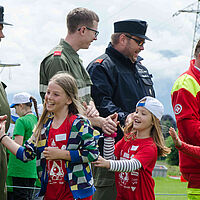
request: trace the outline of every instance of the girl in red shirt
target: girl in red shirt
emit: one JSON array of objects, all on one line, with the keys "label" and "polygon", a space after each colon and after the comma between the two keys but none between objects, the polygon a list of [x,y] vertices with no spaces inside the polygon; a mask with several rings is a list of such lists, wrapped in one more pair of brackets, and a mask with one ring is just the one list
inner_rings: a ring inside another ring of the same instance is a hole
[{"label": "girl in red shirt", "polygon": [[92,200],[92,196],[95,191],[91,168],[91,162],[97,160],[99,154],[98,147],[98,142],[99,132],[92,128],[89,121],[81,114],[86,112],[79,101],[77,84],[75,79],[70,75],[66,73],[58,73],[51,78],[49,82],[45,96],[44,108],[42,114],[30,139],[22,146],[16,143],[5,134],[5,125],[6,121],[2,121],[7,117],[0,117],[0,142],[10,150],[16,157],[25,162],[32,160],[37,156],[38,175],[39,175],[41,182],[41,189],[38,196],[44,196],[44,200]]},{"label": "girl in red shirt", "polygon": [[133,115],[133,118],[129,124],[125,127],[124,132],[124,137],[116,144],[114,149],[114,137],[106,137],[104,144],[104,158],[99,157],[98,161],[94,162],[96,167],[104,167],[110,170],[115,172],[117,192],[117,200],[151,200],[155,199],[154,191],[154,187],[155,183],[152,177],[152,173],[158,156],[164,156],[170,152],[170,149],[164,145],[164,139],[161,130],[160,124],[160,120],[163,114],[164,110],[163,105],[156,99],[152,97],[147,96],[142,99],[137,103],[136,107],[136,111]]}]

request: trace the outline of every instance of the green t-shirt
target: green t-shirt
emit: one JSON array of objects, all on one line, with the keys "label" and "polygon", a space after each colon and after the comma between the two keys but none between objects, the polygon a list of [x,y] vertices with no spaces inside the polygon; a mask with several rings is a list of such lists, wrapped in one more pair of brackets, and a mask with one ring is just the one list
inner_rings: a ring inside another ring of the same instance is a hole
[{"label": "green t-shirt", "polygon": [[[36,161],[36,159],[33,160],[26,163],[25,163],[18,159],[14,155],[10,153],[8,165],[8,172],[7,176],[17,177],[28,178],[37,178]],[[13,140],[16,135],[20,135],[24,137],[23,142],[23,146],[25,142],[25,141],[29,139],[31,137],[32,133],[33,130],[37,122],[37,118],[35,115],[31,114],[24,116],[17,119],[16,121],[14,130],[13,135]]]}]

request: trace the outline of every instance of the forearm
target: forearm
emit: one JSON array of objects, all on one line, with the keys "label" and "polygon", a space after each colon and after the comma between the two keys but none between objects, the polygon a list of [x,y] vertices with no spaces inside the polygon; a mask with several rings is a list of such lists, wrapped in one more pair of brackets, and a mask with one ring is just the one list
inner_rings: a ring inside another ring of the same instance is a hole
[{"label": "forearm", "polygon": [[9,137],[7,136],[6,136],[2,139],[1,143],[13,154],[16,155],[16,154],[18,150],[21,146],[18,144],[13,140]]},{"label": "forearm", "polygon": [[195,146],[187,144],[183,142],[182,141],[182,145],[180,147],[176,147],[177,149],[188,155],[193,157],[198,158],[200,159],[200,146]]},{"label": "forearm", "polygon": [[113,137],[105,137],[104,140],[103,153],[103,157],[107,160],[111,160],[109,159],[113,160],[115,159],[114,152],[114,145],[115,141]]},{"label": "forearm", "polygon": [[132,158],[134,159],[128,160],[110,160],[110,171],[126,172],[133,172],[133,171],[138,169],[142,167],[142,165],[139,160]]},{"label": "forearm", "polygon": [[71,156],[69,151],[67,150],[60,150],[60,154],[59,152],[57,160],[58,159],[59,159],[71,161]]},{"label": "forearm", "polygon": [[96,126],[97,127],[102,128],[103,124],[105,120],[104,118],[99,116],[99,117],[88,118],[92,125],[92,126]]}]

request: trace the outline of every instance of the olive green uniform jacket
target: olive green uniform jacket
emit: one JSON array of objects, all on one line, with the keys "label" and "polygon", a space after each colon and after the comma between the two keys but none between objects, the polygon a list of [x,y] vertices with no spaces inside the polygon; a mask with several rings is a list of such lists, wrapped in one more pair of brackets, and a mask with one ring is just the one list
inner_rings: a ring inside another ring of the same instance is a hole
[{"label": "olive green uniform jacket", "polygon": [[47,89],[48,83],[52,76],[56,74],[57,72],[62,71],[68,72],[70,74],[76,79],[78,87],[78,92],[81,102],[86,101],[88,104],[91,99],[91,87],[92,83],[89,75],[85,68],[83,66],[78,54],[77,53],[67,42],[62,39],[61,39],[59,44],[55,48],[51,50],[43,60],[40,66],[40,95],[43,100]]},{"label": "olive green uniform jacket", "polygon": [[[7,198],[6,192],[7,193],[5,182],[6,182],[7,170],[7,160],[5,148],[0,142],[0,200],[6,200]],[[9,105],[7,99],[6,93],[4,87],[5,86],[1,81],[0,83],[0,115],[7,115],[6,131],[6,133],[8,129],[10,124],[10,110]]]}]

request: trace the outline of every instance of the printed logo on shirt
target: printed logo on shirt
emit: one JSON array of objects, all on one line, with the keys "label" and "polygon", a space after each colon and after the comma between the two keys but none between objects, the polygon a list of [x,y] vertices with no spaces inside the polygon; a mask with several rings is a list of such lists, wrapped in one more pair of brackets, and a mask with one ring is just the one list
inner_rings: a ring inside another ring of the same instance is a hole
[{"label": "printed logo on shirt", "polygon": [[[55,181],[62,180],[63,176],[64,178],[64,173],[62,167],[61,168],[62,164],[62,161],[53,161],[53,163],[51,168],[50,171],[49,175],[52,181]],[[48,161],[51,162],[52,162],[52,161]]]},{"label": "printed logo on shirt", "polygon": [[132,151],[136,151],[137,150],[139,146],[136,146],[132,145],[131,149]]},{"label": "printed logo on shirt", "polygon": [[123,155],[124,158],[128,158],[129,160],[129,154],[125,152]]},{"label": "printed logo on shirt", "polygon": [[52,147],[56,147],[55,141],[53,140],[52,139],[51,146]]},{"label": "printed logo on shirt", "polygon": [[131,188],[133,192],[136,188],[137,187],[131,187]]},{"label": "printed logo on shirt", "polygon": [[66,140],[66,133],[63,134],[55,135],[55,140],[57,141],[61,141]]},{"label": "printed logo on shirt", "polygon": [[180,113],[181,113],[182,109],[182,106],[180,104],[176,104],[174,108],[174,112],[176,115]]}]

